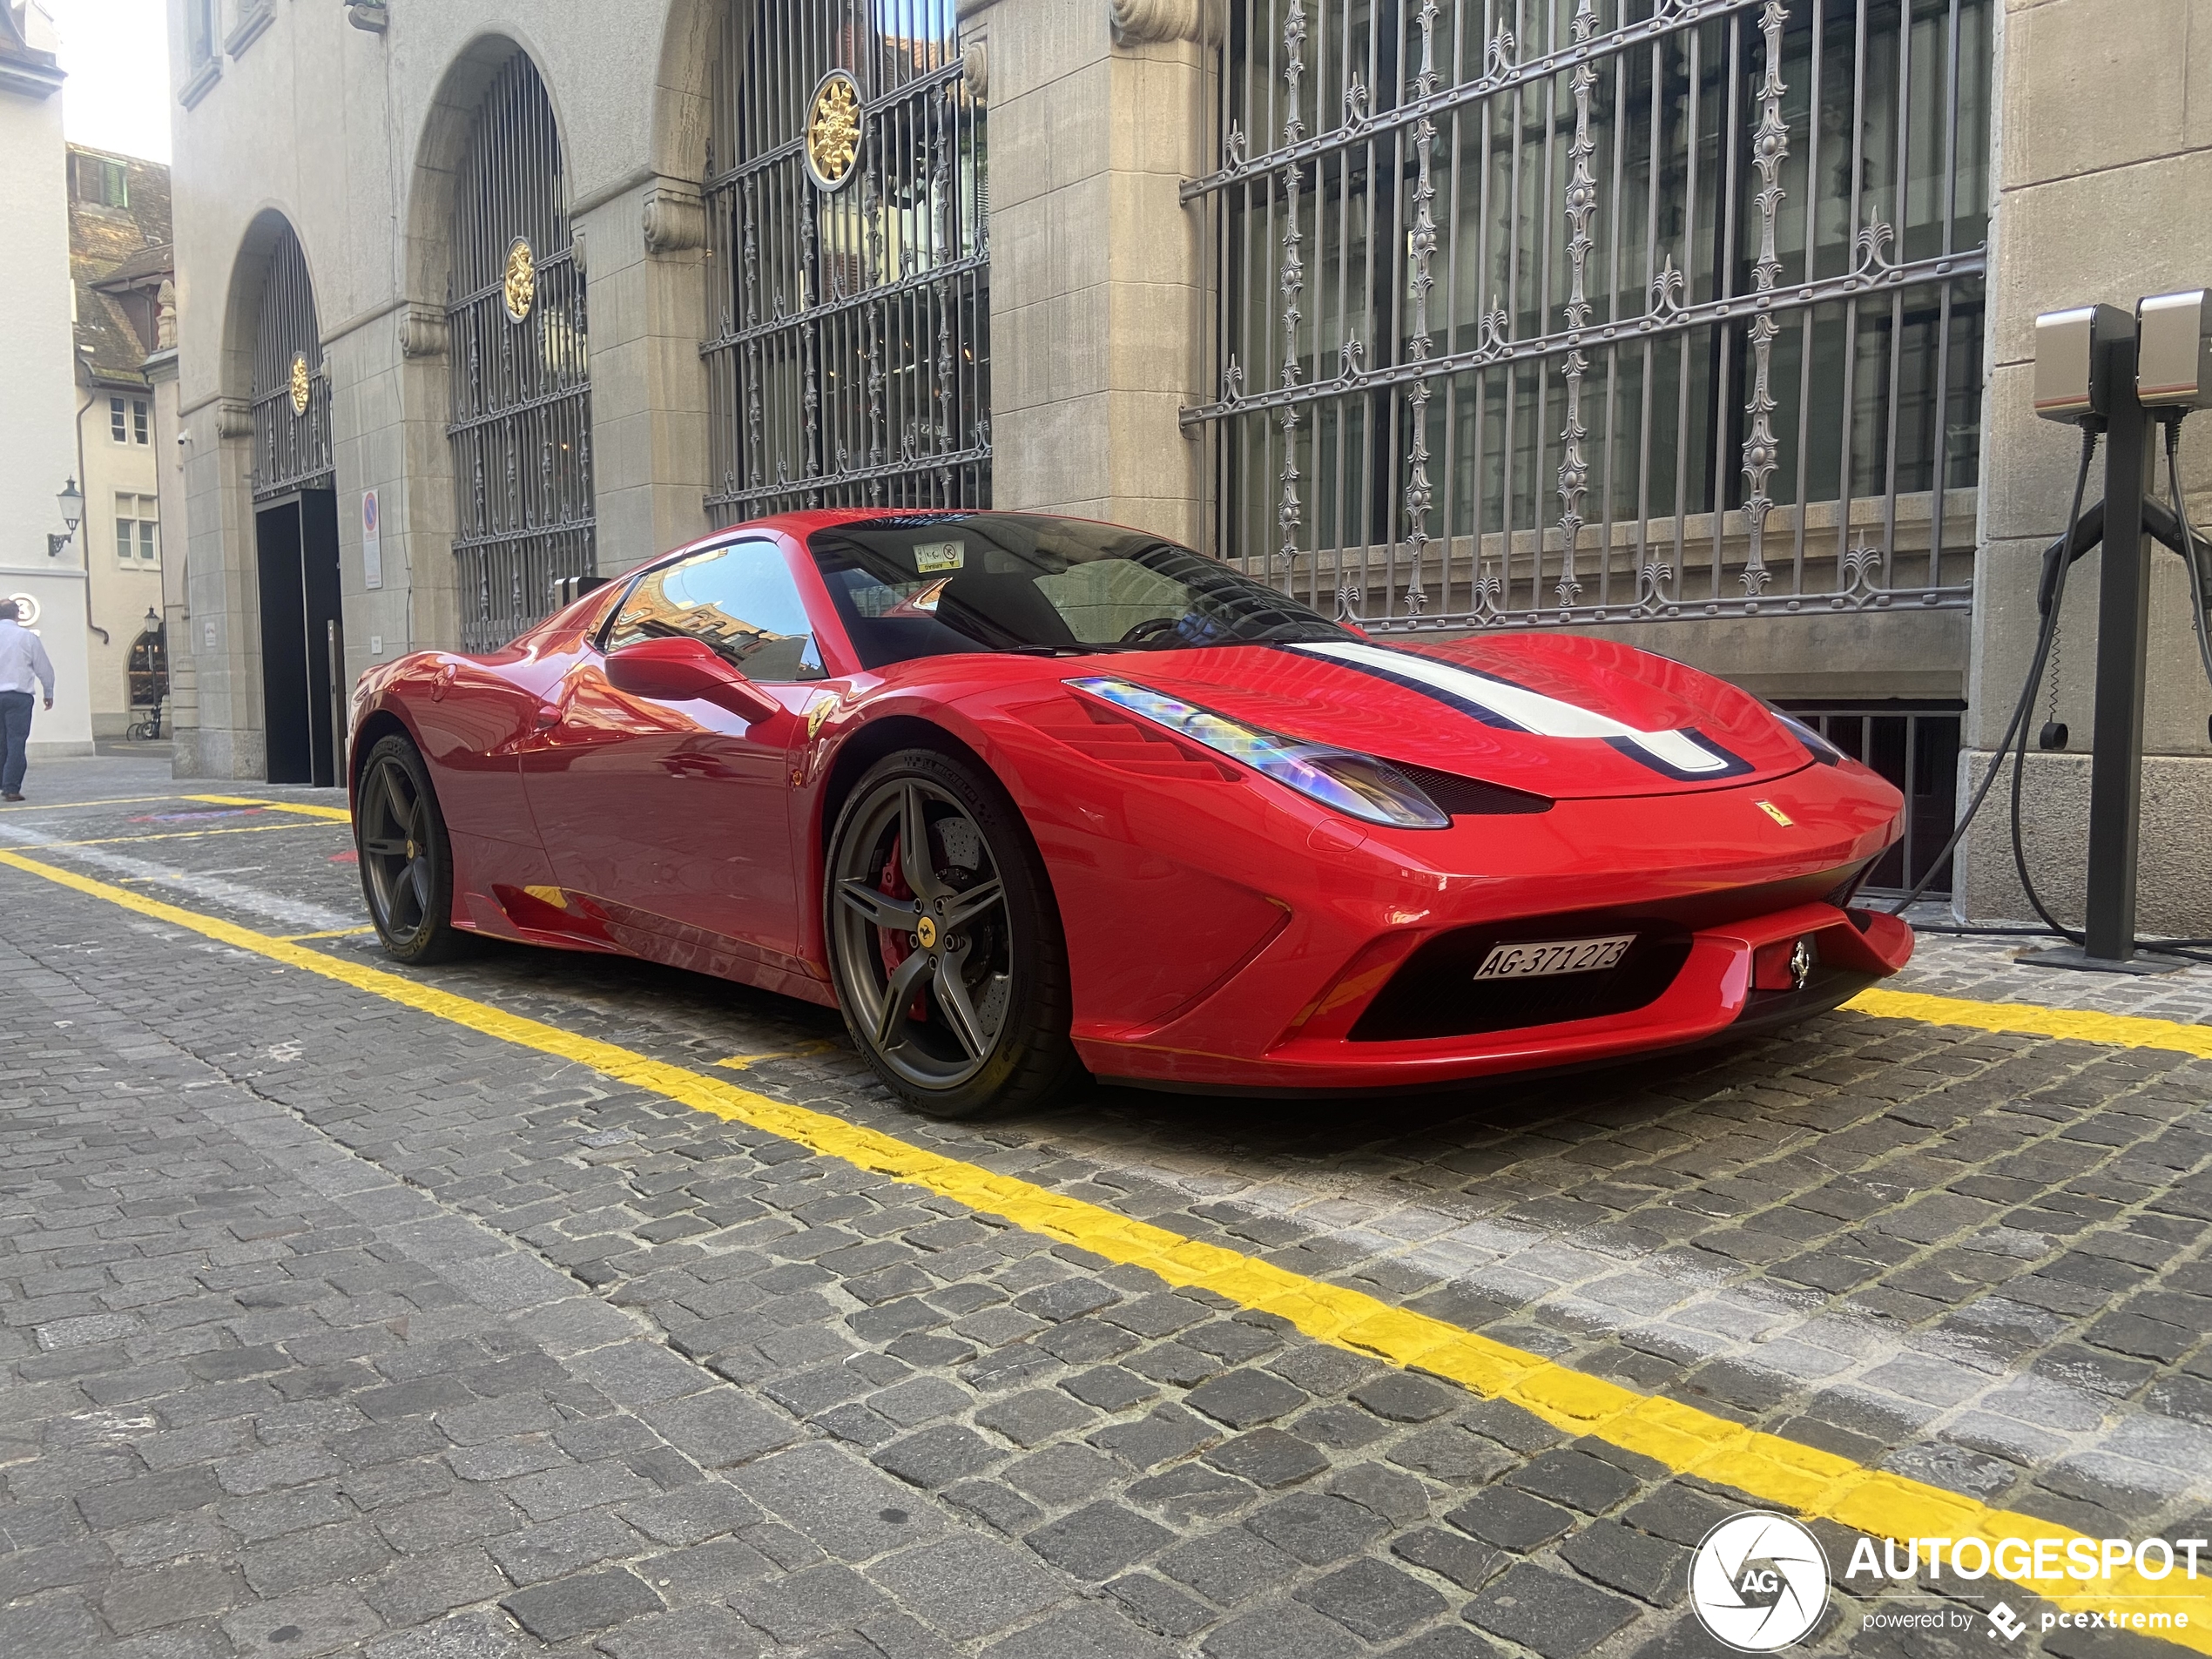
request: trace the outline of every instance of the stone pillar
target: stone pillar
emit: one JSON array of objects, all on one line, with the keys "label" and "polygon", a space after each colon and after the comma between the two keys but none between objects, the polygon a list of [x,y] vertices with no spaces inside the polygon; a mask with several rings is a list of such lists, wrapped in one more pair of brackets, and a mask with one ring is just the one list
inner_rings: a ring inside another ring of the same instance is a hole
[{"label": "stone pillar", "polygon": [[[1991,364],[1983,441],[1985,542],[1978,577],[1961,799],[1984,776],[2017,698],[2034,648],[2040,550],[2062,530],[2080,443],[2077,431],[2034,418],[2031,405],[2034,318],[2039,313],[2100,300],[2130,308],[2142,294],[2212,285],[2212,102],[2200,94],[2212,80],[2212,6],[2155,0],[2008,0],[2002,22],[1997,203],[1993,226]],[[2182,565],[2172,553],[2154,552],[2140,910],[2141,931],[2202,935],[2212,927],[2212,745],[2207,740],[2212,695],[2199,662]],[[2038,888],[2069,924],[2080,923],[2086,844],[2099,555],[2074,566],[2062,613],[2056,671],[2030,716],[2024,840]],[[1956,908],[1978,921],[2031,915],[2013,869],[2006,779],[1993,792],[1966,846]],[[2192,517],[2201,527],[2212,514],[2212,415],[2198,415],[2185,426],[2181,454]],[[2040,752],[2035,735],[2053,715],[2070,730],[2066,752]],[[2101,455],[2086,499],[2101,494]]]},{"label": "stone pillar", "polygon": [[192,553],[185,499],[184,444],[180,442],[179,360],[175,342],[173,291],[163,286],[158,348],[145,362],[153,404],[157,491],[165,541],[161,563],[162,614],[165,628],[170,685],[164,725],[172,740],[172,776],[199,776],[197,676],[187,579]]},{"label": "stone pillar", "polygon": [[[458,640],[451,540],[454,515],[449,444],[442,426],[448,402],[442,308],[401,303],[395,310],[381,306],[343,332],[325,336],[324,354],[333,389],[331,415],[346,677],[348,685],[374,664],[421,649],[453,646]],[[365,543],[364,495],[377,491],[379,586],[370,588]]]},{"label": "stone pillar", "polygon": [[186,605],[191,612],[200,734],[189,756],[180,748],[172,762],[175,775],[255,779],[266,777],[266,748],[259,652],[258,582],[250,477],[252,424],[250,410],[242,399],[215,395],[186,405],[179,411],[179,432],[185,441],[184,486],[187,540]]},{"label": "stone pillar", "polygon": [[707,378],[698,349],[705,336],[705,212],[698,185],[657,176],[582,206],[574,217],[588,282],[597,561],[601,572],[612,575],[704,534],[711,528],[703,503],[707,487]]},{"label": "stone pillar", "polygon": [[1218,7],[1211,0],[962,0],[971,77],[984,81],[990,118],[993,498],[997,506],[1064,511],[1130,523],[1203,548],[1210,547],[1211,480],[1204,439],[1179,428],[1178,409],[1204,399],[1210,381],[1211,294],[1204,205],[1182,206],[1178,185],[1204,171],[1212,138]]}]

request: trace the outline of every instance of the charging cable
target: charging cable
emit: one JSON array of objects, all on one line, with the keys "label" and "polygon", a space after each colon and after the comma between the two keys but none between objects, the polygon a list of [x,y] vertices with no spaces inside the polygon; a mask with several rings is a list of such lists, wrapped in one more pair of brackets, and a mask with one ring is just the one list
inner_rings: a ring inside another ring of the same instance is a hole
[{"label": "charging cable", "polygon": [[[1983,936],[2058,936],[2080,945],[2084,935],[2060,924],[2044,904],[2027,866],[2021,813],[2027,741],[2026,723],[2054,653],[2067,574],[2075,556],[2074,543],[2083,521],[2082,501],[2098,436],[2097,428],[2085,422],[2082,459],[2071,502],[2066,536],[2049,550],[2038,596],[2041,618],[2037,649],[2011,723],[1993,752],[1993,764],[1961,820],[1919,884],[1894,907],[1899,914],[1924,894],[1977,817],[2010,750],[2013,761],[2010,837],[2018,880],[2044,927],[1980,927],[1934,924],[1921,930],[1938,934]],[[2173,527],[2188,570],[2195,631],[2208,684],[2212,685],[2212,624],[2205,590],[2208,569],[2199,552],[2212,556],[2212,545],[2198,536],[2186,516],[2178,471],[2179,416],[2162,421]],[[2184,953],[2212,946],[2212,939],[2138,940],[2140,949]],[[2101,506],[2090,516],[2101,520]]]},{"label": "charging cable", "polygon": [[2101,430],[2085,420],[2082,429],[2082,448],[2068,515],[2066,536],[2056,548],[2056,580],[2047,569],[2038,592],[2041,619],[2035,654],[2008,725],[1992,751],[1992,764],[1967,809],[1917,886],[1895,905],[1892,914],[1901,914],[1926,893],[1963,840],[2002,771],[2005,756],[2013,750],[2016,733],[2021,740],[2015,768],[2014,801],[2019,798],[2018,771],[2024,759],[2026,725],[2032,711],[2052,646],[2067,570],[2072,561],[2074,541],[2081,523],[2083,499]]},{"label": "charging cable", "polygon": [[2196,636],[2208,684],[2212,684],[2212,623],[2209,623],[2205,590],[2205,570],[2197,553],[2202,542],[2187,516],[2178,468],[2178,442],[2182,417],[2178,412],[2162,421],[2171,507],[2189,575],[2189,585]]}]

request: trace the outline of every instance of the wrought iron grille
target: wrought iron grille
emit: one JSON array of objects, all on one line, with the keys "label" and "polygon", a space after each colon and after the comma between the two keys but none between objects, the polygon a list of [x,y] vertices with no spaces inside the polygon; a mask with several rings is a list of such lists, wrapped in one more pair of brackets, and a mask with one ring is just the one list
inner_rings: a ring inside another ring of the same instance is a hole
[{"label": "wrought iron grille", "polygon": [[253,432],[252,490],[257,503],[300,489],[334,488],[329,403],[330,393],[309,273],[296,234],[287,226],[272,252],[257,320],[251,403]]},{"label": "wrought iron grille", "polygon": [[[1899,789],[1905,799],[1904,835],[1871,870],[1862,890],[1871,895],[1906,894],[1919,881],[1952,831],[1956,817],[1959,756],[1965,704],[1954,701],[1916,705],[1873,701],[1817,702],[1792,701],[1784,705],[1849,755],[1865,763]],[[1947,859],[1928,892],[1931,898],[1947,897],[1952,890],[1952,871]]]},{"label": "wrought iron grille", "polygon": [[597,561],[585,283],[567,219],[560,139],[546,91],[529,57],[518,51],[492,82],[477,112],[457,180],[447,317],[452,406],[451,442],[457,499],[456,575],[464,651],[493,650],[550,611],[556,581],[591,573]]},{"label": "wrought iron grille", "polygon": [[[732,0],[723,23],[707,173],[712,338],[703,345],[711,396],[710,513],[719,524],[807,506],[988,506],[991,487],[986,110],[964,68],[953,0]],[[810,177],[804,145],[817,87],[831,69],[846,70],[860,88],[860,141],[847,173],[828,190]]]},{"label": "wrought iron grille", "polygon": [[1970,604],[1988,189],[1991,0],[1231,0],[1219,168],[1184,190],[1212,204],[1218,227],[1220,395],[1184,419],[1212,430],[1218,456],[1218,550],[1303,597],[1386,628],[1522,626]]}]

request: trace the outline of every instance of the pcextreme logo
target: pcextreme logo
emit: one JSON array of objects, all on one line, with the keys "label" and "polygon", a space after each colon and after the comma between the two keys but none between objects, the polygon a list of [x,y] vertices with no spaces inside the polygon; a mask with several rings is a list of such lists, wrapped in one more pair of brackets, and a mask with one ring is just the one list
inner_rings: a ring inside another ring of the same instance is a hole
[{"label": "pcextreme logo", "polygon": [[1708,1633],[1730,1648],[1743,1652],[1769,1653],[1797,1642],[1811,1630],[1827,1607],[1831,1581],[1825,1554],[1815,1535],[1795,1520],[1766,1512],[1745,1512],[1730,1517],[1711,1528],[1696,1548],[1689,1569],[1689,1598],[1695,1613]]}]

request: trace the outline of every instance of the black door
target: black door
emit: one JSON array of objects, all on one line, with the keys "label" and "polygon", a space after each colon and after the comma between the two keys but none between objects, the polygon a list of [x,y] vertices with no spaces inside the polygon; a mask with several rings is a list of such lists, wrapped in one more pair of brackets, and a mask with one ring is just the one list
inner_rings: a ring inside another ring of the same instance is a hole
[{"label": "black door", "polygon": [[331,634],[341,616],[335,492],[329,490],[307,490],[266,505],[256,516],[267,781],[331,786],[341,781],[337,752],[341,737],[333,695]]}]

